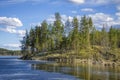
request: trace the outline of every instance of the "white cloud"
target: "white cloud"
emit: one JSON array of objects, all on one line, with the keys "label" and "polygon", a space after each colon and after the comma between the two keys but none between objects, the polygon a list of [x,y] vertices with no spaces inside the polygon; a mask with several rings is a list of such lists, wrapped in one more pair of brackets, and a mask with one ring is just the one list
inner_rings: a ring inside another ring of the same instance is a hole
[{"label": "white cloud", "polygon": [[120,0],[67,0],[77,4],[84,4],[82,3],[87,4],[89,4],[90,6],[90,4],[94,6],[95,5],[100,5],[111,4],[120,5]]},{"label": "white cloud", "polygon": [[110,2],[110,0],[88,0],[89,3],[96,4],[106,4]]},{"label": "white cloud", "polygon": [[12,50],[20,50],[20,48],[21,44],[13,43],[9,44],[3,44],[3,48],[9,49]]},{"label": "white cloud", "polygon": [[2,44],[2,46],[1,47],[6,49],[13,50],[20,50],[21,48],[20,49],[21,44],[20,43],[16,44],[18,43],[9,43],[7,44]]},{"label": "white cloud", "polygon": [[71,22],[73,19],[73,17],[69,16],[68,17],[69,21]]},{"label": "white cloud", "polygon": [[[101,5],[111,4],[120,5],[120,0],[84,0],[84,2],[85,4],[94,6]],[[78,0],[78,1],[79,1],[80,0]]]},{"label": "white cloud", "polygon": [[24,30],[15,30],[17,31],[17,34],[20,34],[18,35],[22,37],[25,36],[26,31]]},{"label": "white cloud", "polygon": [[34,22],[36,23],[31,23],[30,26],[33,27],[37,26],[41,26],[41,22]]},{"label": "white cloud", "polygon": [[6,32],[15,33],[17,32],[14,28],[8,27],[4,30],[6,30]]},{"label": "white cloud", "polygon": [[85,9],[81,9],[81,11],[86,12],[93,12],[95,11],[91,8],[83,8]]},{"label": "white cloud", "polygon": [[68,17],[67,15],[61,15],[62,21],[64,23],[67,21]]},{"label": "white cloud", "polygon": [[54,15],[50,15],[48,19],[47,20],[48,23],[53,23],[55,20],[55,16]]},{"label": "white cloud", "polygon": [[120,12],[118,12],[117,11],[116,16],[120,17]]},{"label": "white cloud", "polygon": [[[92,18],[93,22],[96,27],[101,28],[103,27],[104,24],[105,26],[106,27],[108,28],[112,26],[120,25],[120,17],[119,17],[116,19],[110,15],[109,14],[101,13],[94,13],[96,14],[92,14],[86,15]],[[73,20],[73,17],[72,16],[62,15],[61,16],[62,19],[61,19],[64,24],[68,19],[71,21]],[[46,20],[50,23],[52,23],[56,20],[55,19],[54,15],[52,15]],[[81,15],[80,15],[75,16],[79,19],[77,20],[81,20]]]},{"label": "white cloud", "polygon": [[112,4],[120,5],[118,4],[120,4],[120,0],[86,0],[86,1],[87,4],[98,5]]},{"label": "white cloud", "polygon": [[0,17],[0,25],[11,26],[12,28],[22,26],[23,25],[21,21],[17,18],[13,18],[9,17],[11,18],[4,17]]},{"label": "white cloud", "polygon": [[[61,20],[63,23],[63,24],[69,19],[71,22],[73,18],[74,17],[68,16],[63,14],[62,16],[61,14]],[[52,22],[53,24],[55,20],[55,16],[54,15],[50,15],[50,16],[47,20],[47,22],[52,24]]]},{"label": "white cloud", "polygon": [[69,1],[74,3],[77,4],[81,4],[85,3],[85,0],[69,0]]},{"label": "white cloud", "polygon": [[85,4],[89,5],[87,4],[92,5],[101,5],[108,4],[112,2],[112,3],[116,3],[116,1],[114,0],[67,0],[69,1],[76,4]]},{"label": "white cloud", "polygon": [[3,44],[4,47],[11,48],[20,48],[21,44],[12,43],[10,44]]},{"label": "white cloud", "polygon": [[97,21],[97,20],[106,21],[104,22],[111,21],[114,19],[112,18],[111,17],[111,16],[107,14],[101,13],[95,13],[97,14],[89,15],[89,17],[90,15],[93,19]]},{"label": "white cloud", "polygon": [[1,26],[0,30],[3,31],[11,33],[20,34],[18,35],[22,36],[26,33],[25,32],[24,30],[16,30],[17,27],[19,27],[23,26],[22,22],[17,18],[13,18],[9,17],[11,18],[4,17],[0,17],[0,26]]},{"label": "white cloud", "polygon": [[104,27],[108,27],[116,25],[120,25],[120,23],[118,19],[115,20],[113,17],[108,14],[101,13],[98,13],[89,15],[88,16],[92,17],[94,23],[96,27],[100,27],[100,28],[104,26],[102,25],[107,25]]},{"label": "white cloud", "polygon": [[0,28],[1,31],[3,31],[11,33],[17,34],[21,37],[23,37],[25,35],[26,31],[24,30],[17,30],[13,28],[9,28],[8,27],[4,28]]}]

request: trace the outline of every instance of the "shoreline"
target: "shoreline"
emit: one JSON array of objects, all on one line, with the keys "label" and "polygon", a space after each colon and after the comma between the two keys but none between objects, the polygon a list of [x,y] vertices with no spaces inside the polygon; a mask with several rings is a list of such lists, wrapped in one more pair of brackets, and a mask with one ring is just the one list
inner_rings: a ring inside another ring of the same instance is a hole
[{"label": "shoreline", "polygon": [[35,53],[33,54],[29,53],[25,55],[24,54],[22,58],[21,56],[21,59],[26,60],[42,60],[51,61],[55,61],[57,63],[69,63],[84,64],[88,64],[88,63],[92,65],[96,65],[111,66],[120,66],[120,60],[119,56],[120,57],[119,53],[120,53],[119,51],[120,49],[114,50],[110,50],[106,52],[102,52],[102,49],[97,48],[95,49],[89,49],[85,50],[87,49],[82,49],[77,55],[74,50],[64,51],[60,53],[60,51],[56,50],[58,51],[54,51],[48,52],[50,51],[44,52]]},{"label": "shoreline", "polygon": [[86,64],[90,65],[88,64],[93,65],[98,65],[106,67],[113,67],[120,66],[120,62],[118,61],[114,62],[114,61],[107,60],[97,61],[90,59],[72,59],[74,60],[68,59],[58,59],[60,60],[56,59],[45,59],[42,57],[43,58],[39,57],[33,57],[32,60],[40,60],[53,61],[57,63],[61,63],[72,64],[70,63],[75,64]]}]

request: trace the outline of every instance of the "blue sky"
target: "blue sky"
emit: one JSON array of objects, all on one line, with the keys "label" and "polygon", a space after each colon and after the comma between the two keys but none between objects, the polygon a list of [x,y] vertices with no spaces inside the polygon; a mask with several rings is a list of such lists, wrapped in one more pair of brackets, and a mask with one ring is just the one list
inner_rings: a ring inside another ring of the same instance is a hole
[{"label": "blue sky", "polygon": [[86,15],[92,17],[94,23],[97,28],[101,28],[104,25],[109,28],[111,26],[116,26],[120,25],[120,0],[0,0],[0,47],[3,48],[14,50],[19,50],[20,42],[20,41],[24,35],[26,29],[28,30],[35,25],[39,25],[45,18],[48,22],[53,22],[54,20],[54,16],[53,16],[55,12],[59,12],[61,15],[63,22],[65,22],[68,18],[72,20],[72,19],[76,15],[79,20],[81,16]]}]

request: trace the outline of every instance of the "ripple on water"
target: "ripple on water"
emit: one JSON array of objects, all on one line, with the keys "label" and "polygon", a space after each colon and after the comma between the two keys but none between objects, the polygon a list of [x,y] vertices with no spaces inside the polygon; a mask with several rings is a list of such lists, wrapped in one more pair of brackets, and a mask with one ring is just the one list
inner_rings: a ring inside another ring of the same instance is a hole
[{"label": "ripple on water", "polygon": [[69,75],[67,75],[60,73],[51,72],[47,72],[43,70],[33,70],[31,65],[33,64],[37,64],[40,63],[38,64],[45,63],[45,64],[48,62],[44,61],[37,61],[25,60],[25,61],[17,59],[17,56],[16,58],[14,57],[8,56],[6,57],[2,57],[0,60],[0,80],[78,80],[74,77]]}]

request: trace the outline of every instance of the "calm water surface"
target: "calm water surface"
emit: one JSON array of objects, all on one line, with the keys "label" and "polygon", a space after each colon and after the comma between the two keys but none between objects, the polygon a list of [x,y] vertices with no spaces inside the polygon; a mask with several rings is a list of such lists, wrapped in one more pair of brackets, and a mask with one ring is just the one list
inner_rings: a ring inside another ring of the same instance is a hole
[{"label": "calm water surface", "polygon": [[97,66],[91,66],[93,67],[86,65],[69,64],[60,64],[49,62],[43,61],[39,61],[23,60],[19,60],[17,56],[0,56],[0,80],[120,80],[120,69],[118,68],[103,67]]}]

